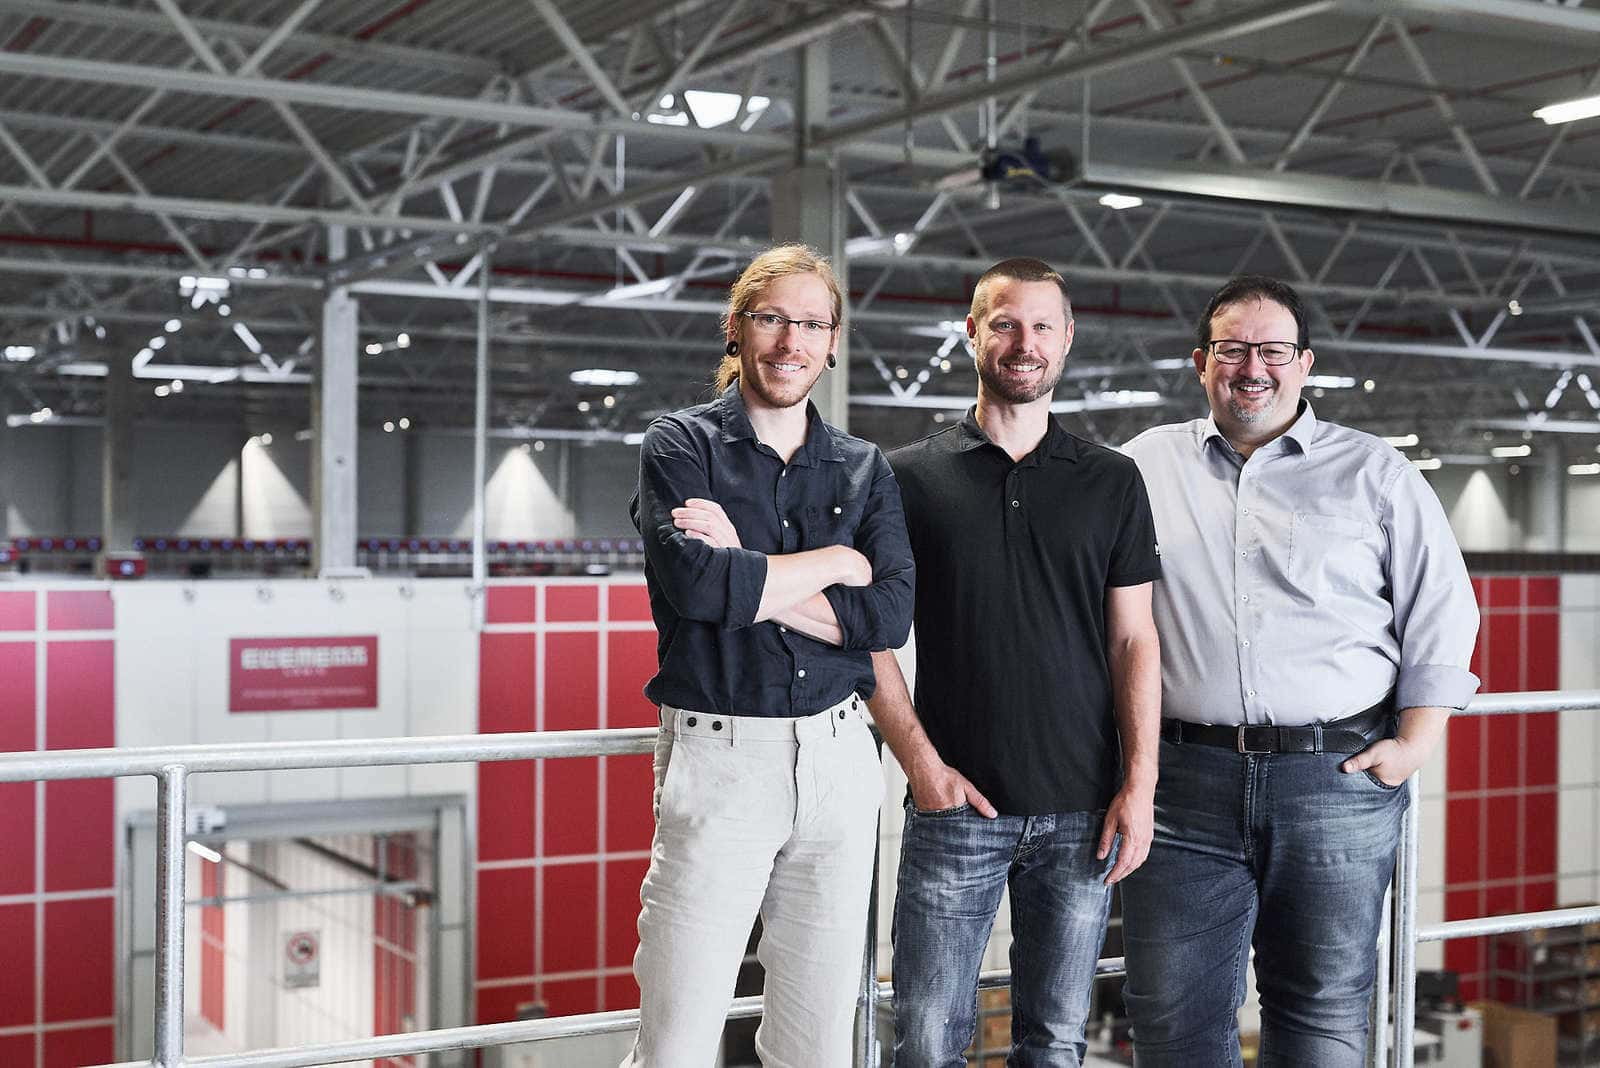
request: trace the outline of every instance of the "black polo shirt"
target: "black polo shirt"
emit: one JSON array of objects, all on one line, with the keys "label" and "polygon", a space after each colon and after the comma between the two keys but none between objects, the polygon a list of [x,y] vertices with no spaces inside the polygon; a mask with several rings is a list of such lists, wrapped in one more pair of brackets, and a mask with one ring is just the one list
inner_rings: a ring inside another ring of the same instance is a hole
[{"label": "black polo shirt", "polygon": [[[787,464],[755,435],[736,382],[714,401],[659,417],[646,431],[641,448],[639,486],[629,511],[644,540],[647,590],[658,635],[659,671],[644,688],[652,703],[731,715],[794,717],[822,711],[855,692],[869,697],[875,685],[869,652],[903,645],[909,632],[914,575],[898,489],[889,465],[877,446],[827,425],[808,401],[808,436]],[[867,587],[830,586],[824,591],[843,634],[843,647],[827,645],[772,622],[753,623],[767,577],[767,555],[794,553],[837,544],[853,546],[871,561],[874,581]],[[739,534],[740,548],[714,548],[675,529],[670,510],[693,496],[718,502]]]},{"label": "black polo shirt", "polygon": [[1132,459],[1065,432],[1052,417],[1045,436],[1033,452],[1016,463],[985,435],[971,410],[960,423],[889,454],[900,485],[918,576],[915,605],[917,713],[943,760],[966,775],[1005,815],[1097,810],[1106,807],[1120,780],[1120,752],[1107,657],[1105,603],[1107,587],[1146,583],[1161,576],[1154,527],[1144,485]]}]

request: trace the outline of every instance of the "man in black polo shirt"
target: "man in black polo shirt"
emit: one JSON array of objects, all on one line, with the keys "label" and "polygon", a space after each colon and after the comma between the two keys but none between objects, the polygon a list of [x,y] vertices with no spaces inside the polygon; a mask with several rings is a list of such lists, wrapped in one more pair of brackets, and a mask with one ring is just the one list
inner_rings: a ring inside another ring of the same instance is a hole
[{"label": "man in black polo shirt", "polygon": [[1002,893],[1009,885],[1012,921],[1012,1066],[1080,1065],[1090,990],[1109,909],[1111,886],[1142,864],[1151,842],[1160,698],[1159,649],[1151,611],[1151,584],[1160,573],[1153,523],[1142,481],[1131,460],[1061,430],[1048,409],[1073,337],[1066,283],[1043,261],[1013,258],[991,268],[977,283],[966,327],[975,349],[979,379],[977,404],[960,423],[889,455],[900,487],[919,579],[915,601],[916,708],[892,652],[875,653],[874,717],[910,780],[894,920],[894,978],[897,1062],[925,1068],[959,1067],[975,1029],[977,976]]}]

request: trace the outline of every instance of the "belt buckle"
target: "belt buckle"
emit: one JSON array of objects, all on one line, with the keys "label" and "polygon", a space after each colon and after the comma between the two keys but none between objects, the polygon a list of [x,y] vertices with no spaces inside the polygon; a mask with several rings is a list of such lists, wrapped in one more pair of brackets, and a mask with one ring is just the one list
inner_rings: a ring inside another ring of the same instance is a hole
[{"label": "belt buckle", "polygon": [[1269,755],[1275,751],[1271,749],[1255,749],[1247,748],[1245,742],[1245,731],[1252,725],[1242,724],[1238,726],[1236,737],[1236,749],[1238,753],[1245,755]]}]

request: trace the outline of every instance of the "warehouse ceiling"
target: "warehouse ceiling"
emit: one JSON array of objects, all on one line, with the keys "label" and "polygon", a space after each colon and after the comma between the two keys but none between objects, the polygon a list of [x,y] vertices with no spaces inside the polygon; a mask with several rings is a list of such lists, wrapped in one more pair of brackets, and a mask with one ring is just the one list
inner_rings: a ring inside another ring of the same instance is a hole
[{"label": "warehouse ceiling", "polygon": [[[1413,434],[1445,461],[1475,459],[1529,431],[1576,460],[1600,440],[1600,117],[1546,126],[1534,109],[1600,92],[1600,4],[1530,0],[812,0],[612,0],[130,0],[0,0],[0,406],[29,432],[99,420],[107,364],[134,361],[140,420],[283,428],[308,425],[325,294],[347,284],[361,305],[361,421],[453,429],[471,426],[479,296],[488,270],[492,431],[619,437],[640,431],[655,413],[702,398],[719,351],[717,305],[741,260],[770,239],[770,179],[807,162],[839,174],[850,287],[850,427],[887,444],[918,437],[963,408],[975,385],[959,328],[973,278],[998,257],[1033,254],[1054,263],[1073,285],[1079,332],[1058,401],[1073,429],[1108,442],[1203,407],[1188,360],[1194,316],[1221,280],[1246,269],[1285,277],[1311,298],[1319,412],[1387,434]],[[986,149],[1021,161],[1020,174],[992,183],[979,172]],[[633,385],[577,384],[579,369],[636,372]]]}]

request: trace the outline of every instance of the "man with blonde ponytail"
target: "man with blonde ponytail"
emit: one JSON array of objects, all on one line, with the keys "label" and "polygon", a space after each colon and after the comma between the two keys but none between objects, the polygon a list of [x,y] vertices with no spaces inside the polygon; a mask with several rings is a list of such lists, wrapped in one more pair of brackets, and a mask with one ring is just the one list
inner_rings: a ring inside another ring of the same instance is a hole
[{"label": "man with blonde ponytail", "polygon": [[815,381],[834,362],[844,298],[827,262],[805,246],[785,245],[760,253],[733,285],[723,323],[725,346],[712,401],[658,418],[645,432],[632,517],[645,542],[645,573],[658,640],[659,669],[644,690],[662,714],[655,754],[656,831],[641,900],[635,972],[641,991],[641,1030],[624,1068],[704,1068],[714,1063],[750,930],[758,914],[764,925],[757,956],[765,968],[765,1003],[755,1046],[765,1068],[841,1068],[848,1066],[882,788],[877,751],[866,724],[866,702],[875,685],[871,653],[903,644],[910,626],[914,572],[897,483],[879,449],[826,424],[807,400]]}]

